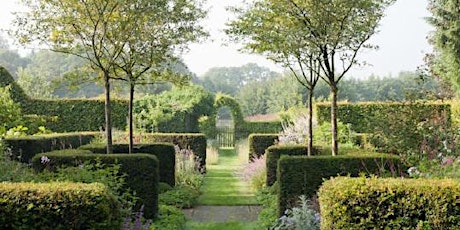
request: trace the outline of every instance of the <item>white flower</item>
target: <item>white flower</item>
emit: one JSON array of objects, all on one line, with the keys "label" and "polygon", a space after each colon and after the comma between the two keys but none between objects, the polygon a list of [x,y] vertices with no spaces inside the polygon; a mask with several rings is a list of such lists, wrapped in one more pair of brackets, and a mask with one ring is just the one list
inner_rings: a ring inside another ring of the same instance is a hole
[{"label": "white flower", "polygon": [[47,156],[42,156],[40,159],[42,164],[45,164],[51,161],[50,160]]},{"label": "white flower", "polygon": [[410,167],[407,171],[409,175],[410,177],[411,175],[411,177],[420,175],[420,173],[416,167]]}]

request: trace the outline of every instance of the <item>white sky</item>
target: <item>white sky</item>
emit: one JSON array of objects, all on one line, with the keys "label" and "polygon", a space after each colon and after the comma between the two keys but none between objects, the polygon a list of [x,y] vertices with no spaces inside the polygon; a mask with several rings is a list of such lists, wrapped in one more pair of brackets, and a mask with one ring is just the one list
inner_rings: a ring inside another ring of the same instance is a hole
[{"label": "white sky", "polygon": [[[370,42],[379,46],[379,50],[366,52],[358,56],[359,60],[364,61],[371,64],[371,66],[359,67],[352,70],[348,75],[356,77],[364,77],[374,74],[381,76],[395,75],[402,71],[414,71],[419,66],[423,64],[423,58],[425,53],[429,52],[431,48],[426,41],[426,37],[432,29],[423,19],[430,15],[426,9],[427,4],[427,0],[398,0],[395,4],[388,9],[386,13],[386,17],[381,21],[380,32],[372,37]],[[261,56],[255,55],[241,54],[238,50],[238,45],[233,44],[225,45],[226,36],[223,31],[226,22],[231,16],[225,10],[225,6],[238,4],[242,0],[208,0],[208,4],[210,8],[210,14],[205,22],[206,28],[211,32],[211,36],[204,44],[192,44],[188,53],[183,56],[185,62],[193,73],[200,75],[212,67],[235,66],[240,66],[250,62],[254,62],[280,72],[283,70]],[[22,9],[16,4],[17,0],[1,0],[0,17],[0,28],[4,29],[9,27],[13,17],[10,13]]]}]

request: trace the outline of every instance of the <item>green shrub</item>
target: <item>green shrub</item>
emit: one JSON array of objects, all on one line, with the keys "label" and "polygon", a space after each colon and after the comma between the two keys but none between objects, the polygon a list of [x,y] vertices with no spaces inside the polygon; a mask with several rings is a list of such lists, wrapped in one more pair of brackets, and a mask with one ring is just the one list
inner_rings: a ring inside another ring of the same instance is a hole
[{"label": "green shrub", "polygon": [[115,198],[103,184],[96,183],[92,184],[74,183],[0,183],[0,229],[119,229],[121,225],[121,216],[119,211],[120,205]]},{"label": "green shrub", "polygon": [[[158,171],[159,165],[157,157],[150,154],[92,154],[85,150],[62,150],[39,154],[38,154],[32,158],[32,165],[37,172],[46,169],[53,171],[62,166],[78,166],[86,162],[96,163],[98,161],[105,165],[109,166],[115,164],[120,164],[120,173],[126,174],[126,188],[136,193],[134,194],[139,197],[137,208],[138,210],[142,204],[144,205],[145,217],[155,219],[158,212],[158,190],[159,176]],[[43,161],[44,157],[48,160]]]},{"label": "green shrub", "polygon": [[11,91],[11,86],[7,86],[5,87],[0,87],[0,137],[2,136],[7,129],[12,127],[16,125],[22,120],[21,115],[21,109],[19,104],[13,101],[10,91]]},{"label": "green shrub", "polygon": [[388,175],[399,176],[405,172],[405,168],[401,165],[399,157],[394,155],[382,154],[373,153],[375,154],[361,155],[318,156],[313,156],[309,157],[303,156],[288,156],[282,157],[278,162],[277,175],[277,179],[279,186],[279,204],[278,209],[280,217],[285,210],[294,206],[297,198],[301,195],[306,195],[308,198],[314,196],[325,178],[341,175],[357,176],[361,173],[379,175]]},{"label": "green shrub", "polygon": [[199,133],[199,128],[198,119],[203,116],[208,116],[214,113],[214,109],[213,105],[214,101],[213,95],[199,86],[193,85],[170,90],[158,95],[146,96],[134,102],[134,117],[137,128],[146,132],[183,133]]},{"label": "green shrub", "polygon": [[258,215],[258,225],[263,229],[269,229],[276,222],[278,218],[277,207],[278,201],[277,194],[277,190],[278,186],[275,181],[275,183],[272,187],[264,187],[256,193],[256,197],[259,203],[261,204],[262,208]]},{"label": "green shrub", "polygon": [[307,155],[307,147],[304,145],[276,145],[274,146],[268,147],[265,152],[266,162],[266,185],[268,186],[272,186],[276,180],[277,176],[277,169],[278,161],[282,155],[298,156],[299,155]]},{"label": "green shrub", "polygon": [[71,133],[51,134],[36,136],[29,136],[13,138],[7,138],[3,140],[6,148],[7,146],[8,153],[13,159],[17,159],[25,163],[29,163],[32,157],[37,154],[51,151],[55,150],[71,148],[76,148],[82,145],[87,144],[98,134],[90,132],[86,133],[82,132],[83,133]]},{"label": "green shrub", "polygon": [[265,154],[265,150],[269,147],[277,143],[278,141],[278,135],[280,134],[271,134],[251,133],[248,138],[249,144],[249,160],[251,161],[255,158],[259,158],[263,155]]},{"label": "green shrub", "polygon": [[207,144],[206,135],[199,133],[153,133],[149,134],[142,135],[141,143],[151,143],[160,142],[171,143],[178,146],[181,149],[187,149],[191,150],[196,157],[199,163],[198,167],[201,172],[206,172],[206,152]]},{"label": "green shrub", "polygon": [[[175,185],[175,161],[176,163],[175,154],[175,150],[173,144],[163,143],[156,143],[152,144],[140,144],[134,145],[133,153],[145,153],[154,155],[158,158],[159,162],[159,168],[160,182],[168,183],[171,187]],[[88,150],[94,153],[101,154],[106,153],[106,148],[105,144],[87,144],[79,147],[79,149]],[[125,153],[129,152],[129,144],[113,144],[113,154]]]},{"label": "green shrub", "polygon": [[321,229],[338,229],[342,230],[353,229],[460,229],[460,208],[458,198],[460,191],[460,184],[458,180],[400,179],[389,178],[385,179],[371,178],[358,178],[338,177],[325,182],[319,190],[319,196],[321,212]]},{"label": "green shrub", "polygon": [[184,208],[191,208],[195,205],[198,198],[200,194],[199,191],[191,187],[181,185],[183,186],[177,186],[170,190],[160,194],[159,197],[159,204],[175,206],[175,207],[183,209]]},{"label": "green shrub", "polygon": [[177,230],[184,229],[185,227],[186,220],[185,215],[182,211],[182,210],[177,208],[173,206],[165,205],[160,205],[159,210],[159,217],[152,225],[151,230],[160,230],[173,229]]}]

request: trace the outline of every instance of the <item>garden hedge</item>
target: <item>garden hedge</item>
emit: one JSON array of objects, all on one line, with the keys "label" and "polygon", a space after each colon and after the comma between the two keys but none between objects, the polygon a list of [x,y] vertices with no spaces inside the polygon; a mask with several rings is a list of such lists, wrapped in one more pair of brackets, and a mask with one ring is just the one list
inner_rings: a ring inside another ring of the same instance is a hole
[{"label": "garden hedge", "polygon": [[[133,149],[134,153],[145,153],[154,155],[158,158],[159,164],[159,181],[165,183],[169,184],[171,186],[175,186],[175,165],[176,161],[175,156],[175,150],[173,145],[168,143],[155,143],[153,144],[136,144]],[[80,146],[79,149],[88,150],[93,153],[102,154],[106,153],[106,144],[87,144],[89,145]],[[113,144],[113,154],[125,153],[129,152],[129,144]]]},{"label": "garden hedge", "polygon": [[105,185],[98,183],[93,184],[52,182],[53,183],[0,183],[0,229],[99,229],[103,230],[108,229],[120,229],[122,221],[122,217],[120,211],[120,203],[112,193],[107,189]]},{"label": "garden hedge", "polygon": [[277,176],[276,177],[277,171],[278,161],[282,155],[296,156],[303,155],[307,155],[307,146],[303,145],[275,145],[267,148],[265,152],[266,160],[266,185],[271,186],[276,182]]},{"label": "garden hedge", "polygon": [[277,143],[279,134],[275,134],[273,133],[269,134],[259,133],[253,133],[248,136],[249,148],[249,159],[251,162],[254,158],[258,158],[261,156],[265,154],[265,150],[269,147]]},{"label": "garden hedge", "polygon": [[[375,125],[384,125],[392,121],[389,117],[395,118],[405,116],[402,111],[411,110],[415,116],[410,118],[416,118],[418,122],[423,121],[428,118],[432,117],[435,112],[439,113],[446,112],[446,116],[450,117],[451,110],[449,104],[445,103],[420,103],[422,102],[414,103],[390,103],[378,102],[374,103],[366,102],[361,103],[338,103],[338,119],[345,124],[351,124],[353,131],[360,133],[372,133],[375,129]],[[316,107],[318,123],[321,124],[325,122],[330,122],[330,103],[317,103]],[[390,114],[393,116],[388,116]]]},{"label": "garden hedge", "polygon": [[7,138],[3,140],[3,144],[4,143],[8,151],[7,151],[13,159],[19,160],[25,163],[29,163],[32,157],[37,154],[51,151],[56,150],[71,148],[76,148],[82,145],[88,144],[94,137],[98,135],[98,133],[92,132],[82,132],[80,133],[72,133],[50,134],[35,136],[30,136],[11,138]]},{"label": "garden hedge", "polygon": [[460,182],[456,180],[445,179],[441,180],[435,179],[404,179],[388,178],[384,179],[359,177],[359,178],[338,177],[324,182],[319,191],[319,200],[321,212],[321,229],[328,230],[338,229],[343,230],[366,229],[460,229],[460,203],[459,199],[460,189]]},{"label": "garden hedge", "polygon": [[[46,123],[45,127],[55,132],[66,132],[89,131],[99,131],[105,129],[105,101],[101,99],[59,99],[55,100],[30,100],[26,103],[22,104],[22,110],[24,114],[34,114],[53,118],[52,121]],[[116,129],[122,130],[126,129],[127,124],[128,104],[127,100],[111,99],[111,117],[112,126]]]},{"label": "garden hedge", "polygon": [[344,175],[357,176],[361,173],[368,174],[372,174],[382,176],[400,176],[406,172],[406,169],[402,166],[400,158],[395,155],[373,153],[368,155],[350,155],[328,156],[283,156],[278,162],[277,175],[277,179],[279,187],[278,202],[278,206],[279,216],[283,215],[285,210],[295,205],[299,196],[304,195],[311,197],[315,195],[318,189],[325,179],[339,175]]},{"label": "garden hedge", "polygon": [[182,149],[190,149],[196,156],[199,163],[199,170],[204,173],[206,170],[206,156],[207,140],[205,135],[200,133],[153,133],[149,134],[145,134],[142,138],[143,138],[142,143],[149,143],[160,142],[171,143],[178,146]]},{"label": "garden hedge", "polygon": [[[32,162],[33,168],[37,171],[41,171],[46,169],[50,170],[54,170],[58,167],[65,166],[77,166],[85,162],[96,162],[96,160],[100,160],[103,164],[109,165],[114,164],[120,164],[120,173],[126,174],[126,188],[134,191],[137,197],[139,197],[137,211],[142,203],[144,206],[144,214],[146,218],[156,219],[158,212],[158,194],[159,172],[159,165],[157,157],[150,154],[88,154],[89,150],[60,150],[41,154],[38,154],[32,158]],[[47,156],[50,162],[44,163],[41,161],[42,156]]]},{"label": "garden hedge", "polygon": [[11,75],[4,67],[0,66],[0,87],[5,87],[9,85],[11,85],[11,96],[14,102],[22,104],[28,101],[30,99],[29,98],[22,88],[20,87]]},{"label": "garden hedge", "polygon": [[[420,122],[428,120],[445,120],[447,126],[450,126],[451,120],[451,106],[447,103],[441,103],[433,102],[429,103],[423,102],[412,102],[410,103],[355,103],[357,104],[341,103],[338,106],[338,119],[345,124],[351,124],[351,129],[359,133],[370,133],[368,141],[381,152],[387,152],[399,154],[403,154],[409,152],[419,151],[419,146],[421,146],[423,140],[423,136],[418,129]],[[318,122],[321,124],[326,121],[330,121],[330,104],[320,103],[316,105],[317,109]]]}]

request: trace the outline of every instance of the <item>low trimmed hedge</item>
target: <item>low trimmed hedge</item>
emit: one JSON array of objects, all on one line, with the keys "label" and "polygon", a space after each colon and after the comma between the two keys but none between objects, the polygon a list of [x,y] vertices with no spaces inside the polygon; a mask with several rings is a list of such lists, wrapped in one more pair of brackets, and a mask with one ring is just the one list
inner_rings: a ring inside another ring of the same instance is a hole
[{"label": "low trimmed hedge", "polygon": [[[58,167],[65,166],[77,166],[85,162],[94,162],[99,159],[105,165],[120,164],[120,173],[127,175],[126,182],[126,188],[134,191],[139,198],[137,210],[143,203],[145,217],[148,218],[155,219],[158,214],[158,201],[159,165],[157,157],[150,154],[93,154],[86,150],[61,150],[40,154],[38,154],[32,158],[32,165],[35,171],[41,171],[46,169],[50,170],[54,170]],[[50,161],[44,164],[41,160],[42,156],[46,156]]]},{"label": "low trimmed hedge", "polygon": [[344,175],[357,176],[362,173],[384,176],[388,174],[391,176],[401,176],[406,170],[402,164],[399,156],[386,154],[376,154],[360,155],[319,156],[283,156],[278,162],[277,175],[277,179],[279,187],[279,192],[278,196],[279,200],[278,210],[281,217],[285,210],[295,205],[300,195],[305,195],[310,198],[315,195],[318,189],[325,179],[339,175]]},{"label": "low trimmed hedge", "polygon": [[[175,165],[176,161],[175,156],[175,150],[173,145],[169,143],[155,143],[153,144],[136,144],[133,149],[134,153],[145,153],[154,155],[158,158],[159,164],[159,181],[165,183],[169,184],[171,186],[175,186]],[[89,145],[80,146],[79,149],[90,150],[92,153],[103,154],[106,152],[106,148],[105,144],[87,144]],[[113,154],[125,153],[129,152],[129,144],[113,144]]]},{"label": "low trimmed hedge", "polygon": [[460,189],[460,182],[456,180],[445,179],[441,180],[433,179],[404,179],[388,178],[384,179],[372,178],[361,178],[338,177],[324,182],[319,191],[319,197],[321,212],[321,229],[328,230],[338,229],[342,230],[367,229],[460,229],[460,203],[459,199]]},{"label": "low trimmed hedge", "polygon": [[192,150],[195,155],[198,159],[199,163],[199,170],[204,173],[206,170],[206,154],[207,140],[205,135],[201,133],[153,133],[147,134],[142,138],[146,139],[141,142],[149,143],[160,142],[171,143],[178,146],[182,149],[188,149]]},{"label": "low trimmed hedge", "polygon": [[307,147],[304,145],[275,145],[269,147],[265,150],[266,162],[266,186],[272,186],[276,182],[277,178],[277,173],[278,161],[282,155],[292,156],[296,156],[307,155]]},{"label": "low trimmed hedge", "polygon": [[265,150],[269,147],[275,144],[279,139],[278,134],[253,133],[248,136],[249,148],[249,161],[251,161],[255,158],[258,158],[265,154]]},{"label": "low trimmed hedge", "polygon": [[83,132],[79,133],[71,133],[51,134],[35,136],[29,136],[13,138],[7,138],[2,141],[8,149],[8,153],[11,155],[12,159],[19,160],[25,163],[29,163],[33,156],[39,153],[49,152],[55,150],[65,149],[72,148],[77,148],[82,145],[90,143],[98,134],[94,132]]},{"label": "low trimmed hedge", "polygon": [[0,229],[99,229],[103,230],[108,229],[120,229],[122,221],[122,217],[120,211],[120,203],[113,194],[109,191],[105,185],[98,183],[93,184],[52,182],[53,183],[0,183]]}]

